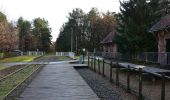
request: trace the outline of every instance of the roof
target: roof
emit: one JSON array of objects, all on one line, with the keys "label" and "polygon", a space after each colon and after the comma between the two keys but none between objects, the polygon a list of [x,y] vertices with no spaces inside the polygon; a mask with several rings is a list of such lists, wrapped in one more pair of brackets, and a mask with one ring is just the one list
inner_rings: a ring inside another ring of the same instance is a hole
[{"label": "roof", "polygon": [[108,43],[112,43],[114,38],[117,33],[115,30],[111,32],[99,43],[103,44]]},{"label": "roof", "polygon": [[158,22],[153,26],[151,28],[149,31],[149,32],[153,33],[151,32],[156,32],[161,31],[170,27],[170,15],[168,15],[164,17]]}]

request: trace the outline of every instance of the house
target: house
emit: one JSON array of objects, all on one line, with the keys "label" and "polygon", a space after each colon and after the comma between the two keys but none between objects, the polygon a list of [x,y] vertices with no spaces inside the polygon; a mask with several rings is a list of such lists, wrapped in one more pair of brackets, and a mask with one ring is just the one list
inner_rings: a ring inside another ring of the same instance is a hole
[{"label": "house", "polygon": [[[113,41],[115,36],[116,36],[117,32],[118,31],[113,30],[115,31],[110,32],[100,43],[102,45],[103,49],[103,56],[112,56],[113,57],[114,56],[115,57],[116,52],[117,54],[118,49],[117,44]],[[108,54],[110,55],[105,55]]]},{"label": "house", "polygon": [[157,35],[158,39],[158,55],[159,53],[158,58],[158,62],[162,64],[168,63],[167,62],[168,58],[166,57],[168,57],[166,52],[170,52],[170,15],[168,15],[164,17],[158,22],[153,26],[151,28],[149,31],[151,33],[153,33]]}]

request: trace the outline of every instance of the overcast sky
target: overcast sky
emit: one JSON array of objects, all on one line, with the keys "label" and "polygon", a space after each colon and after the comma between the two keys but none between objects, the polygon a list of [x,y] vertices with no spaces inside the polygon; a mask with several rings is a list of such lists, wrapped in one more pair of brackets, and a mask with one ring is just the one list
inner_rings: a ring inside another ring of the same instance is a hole
[{"label": "overcast sky", "polygon": [[52,29],[52,34],[53,38],[52,41],[55,41],[58,35],[60,27],[63,26],[61,25],[67,21],[66,15],[67,16],[68,16],[68,12],[70,12],[75,8],[81,8],[84,12],[88,12],[92,7],[95,7],[99,9],[99,11],[105,12],[109,10],[110,11],[114,12],[118,12],[119,10],[119,0],[0,0],[0,11],[1,11],[6,14],[9,21],[15,21],[21,16],[25,19],[31,21],[35,18],[37,17],[46,18],[44,19],[48,20],[49,24]]}]

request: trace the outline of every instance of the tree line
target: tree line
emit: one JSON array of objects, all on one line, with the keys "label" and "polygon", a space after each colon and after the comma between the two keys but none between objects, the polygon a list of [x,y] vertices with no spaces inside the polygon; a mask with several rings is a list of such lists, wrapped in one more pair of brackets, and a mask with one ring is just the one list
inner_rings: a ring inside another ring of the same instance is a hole
[{"label": "tree line", "polygon": [[0,13],[0,43],[1,47],[0,48],[0,52],[6,52],[15,50],[28,51],[46,51],[46,52],[50,51],[51,39],[51,29],[48,24],[48,21],[43,18],[34,18],[32,22],[26,20],[21,17],[19,18],[17,22],[13,23],[12,22],[8,22],[6,15],[1,12]]},{"label": "tree line", "polygon": [[37,18],[33,19],[33,22],[28,22],[30,21],[25,20],[21,17],[20,17],[17,22],[17,26],[19,31],[19,49],[23,51],[46,51],[46,52],[50,51],[51,39],[52,35],[51,37],[51,28],[49,28],[48,21],[43,18]]},{"label": "tree line", "polygon": [[156,34],[148,33],[148,31],[156,22],[160,20],[160,18],[165,16],[170,13],[169,12],[169,7],[170,1],[168,0],[128,0],[124,1],[120,1],[120,13],[108,12],[107,13],[99,12],[96,8],[92,8],[88,13],[84,13],[82,9],[77,8],[70,12],[68,17],[68,21],[64,24],[60,30],[60,32],[59,36],[56,41],[56,50],[61,51],[70,51],[71,45],[71,38],[73,38],[73,46],[74,50],[76,53],[80,51],[84,48],[89,51],[101,51],[101,47],[100,43],[108,33],[114,30],[115,30],[119,33],[113,40],[114,42],[118,44],[118,51],[122,53],[131,53],[150,52],[157,51],[157,38]]},{"label": "tree line", "polygon": [[73,9],[73,11],[69,13],[68,20],[68,22],[67,22],[61,27],[59,36],[56,41],[56,50],[59,51],[70,51],[71,49],[71,43],[73,43],[73,51],[77,53],[80,53],[82,50],[84,48],[89,51],[93,51],[94,49],[99,50],[101,50],[101,47],[99,46],[102,39],[110,32],[114,29],[115,29],[117,21],[116,20],[117,16],[114,12],[110,12],[104,13],[99,12],[97,8],[93,8],[87,13],[83,12],[83,10],[79,8],[75,8],[77,9]]}]

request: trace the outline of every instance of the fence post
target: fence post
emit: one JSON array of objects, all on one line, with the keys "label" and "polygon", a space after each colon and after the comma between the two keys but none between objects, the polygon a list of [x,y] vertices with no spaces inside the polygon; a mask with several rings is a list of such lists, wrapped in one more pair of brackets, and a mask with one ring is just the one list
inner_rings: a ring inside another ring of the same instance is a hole
[{"label": "fence post", "polygon": [[89,54],[88,56],[88,68],[89,66]]},{"label": "fence post", "polygon": [[114,81],[112,79],[112,60],[110,63],[110,82]]},{"label": "fence post", "polygon": [[91,57],[91,68],[93,71],[93,57]]},{"label": "fence post", "polygon": [[98,57],[98,72],[100,75],[100,61]]},{"label": "fence post", "polygon": [[127,92],[130,92],[130,66],[128,64],[127,75]]},{"label": "fence post", "polygon": [[119,72],[120,68],[117,61],[116,64],[116,85],[119,85]]},{"label": "fence post", "polygon": [[105,67],[104,69],[105,65],[105,62],[103,58],[103,65],[102,72],[102,76],[105,77],[104,70],[105,72]]},{"label": "fence post", "polygon": [[139,93],[138,100],[143,100],[142,97],[142,68],[139,68]]},{"label": "fence post", "polygon": [[162,74],[162,78],[161,76],[162,80],[161,93],[161,100],[165,100],[165,74]]},{"label": "fence post", "polygon": [[94,70],[96,73],[96,59],[94,55]]}]

